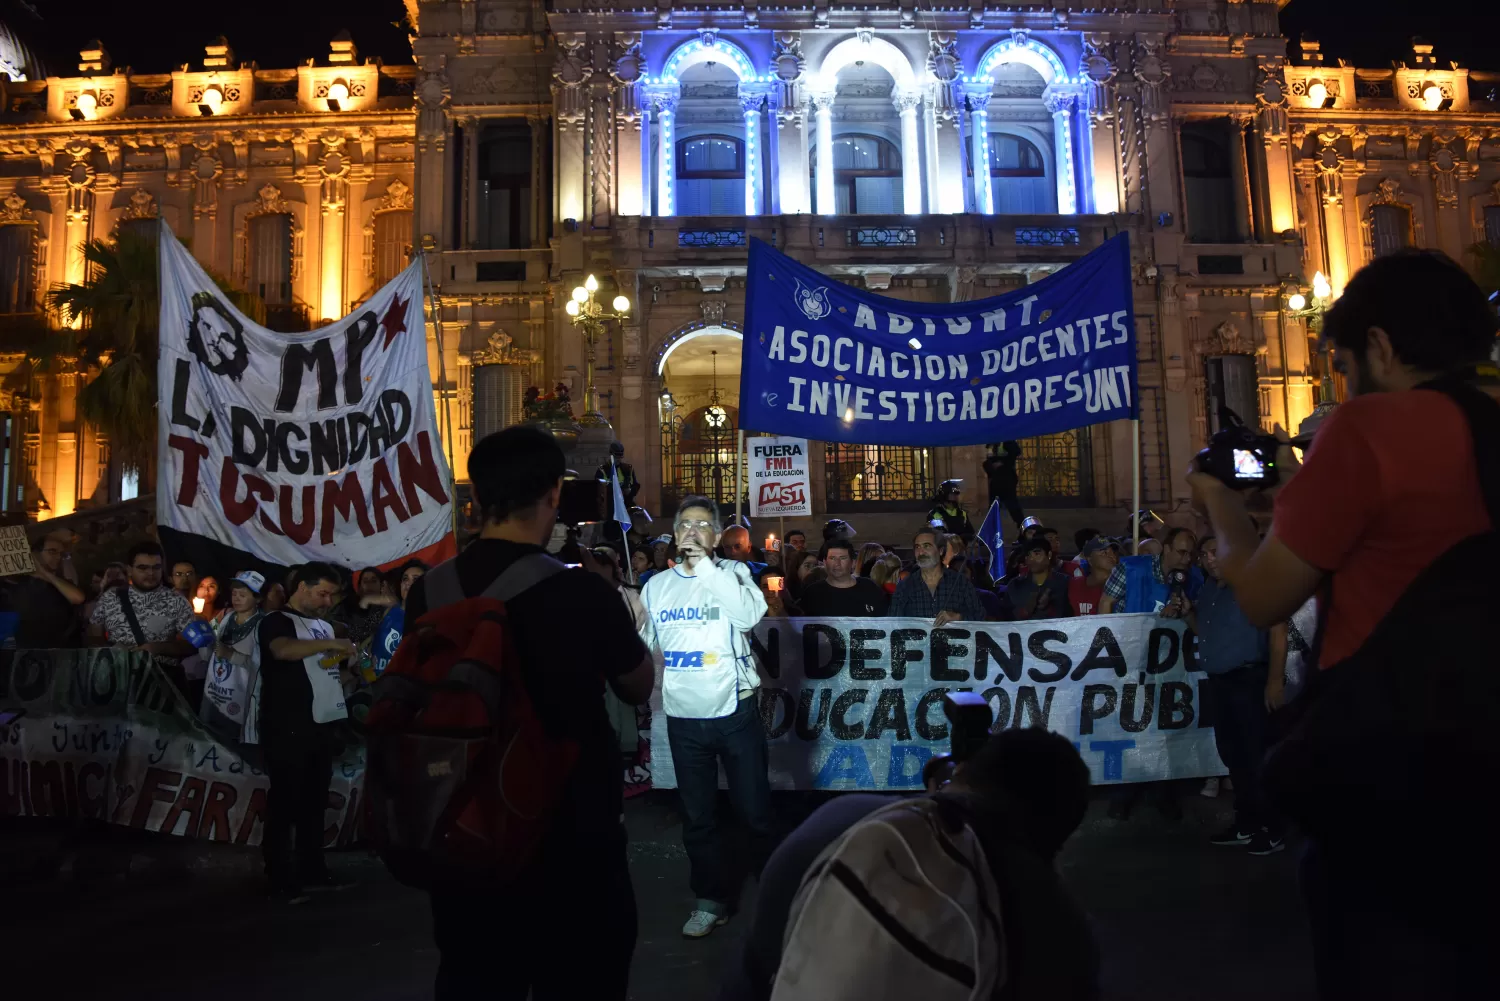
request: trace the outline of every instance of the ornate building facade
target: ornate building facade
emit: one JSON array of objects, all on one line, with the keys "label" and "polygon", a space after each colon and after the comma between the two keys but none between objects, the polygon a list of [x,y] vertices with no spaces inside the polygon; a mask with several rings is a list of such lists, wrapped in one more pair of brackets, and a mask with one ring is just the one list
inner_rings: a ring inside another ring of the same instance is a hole
[{"label": "ornate building facade", "polygon": [[[593,346],[599,405],[636,466],[646,509],[659,513],[688,491],[730,498],[748,241],[757,237],[838,279],[897,298],[932,302],[982,298],[1034,282],[1123,231],[1131,234],[1140,363],[1142,489],[1145,502],[1171,509],[1184,499],[1180,473],[1218,424],[1221,403],[1258,425],[1294,427],[1337,387],[1309,334],[1317,272],[1337,291],[1365,260],[1408,244],[1440,247],[1461,260],[1473,242],[1500,242],[1500,76],[1439,64],[1430,46],[1417,43],[1409,64],[1367,72],[1330,61],[1309,41],[1289,60],[1273,2],[1133,0],[1107,9],[831,3],[551,7],[513,0],[408,0],[414,68],[361,64],[345,39],[314,65],[262,72],[210,47],[201,70],[136,78],[86,54],[80,75],[7,85],[0,137],[0,255],[12,310],[34,307],[38,289],[77,277],[76,243],[159,212],[204,261],[296,321],[336,316],[401,265],[407,246],[427,249],[438,320],[431,334],[435,391],[451,423],[459,473],[474,434],[517,419],[521,387],[567,388],[581,413],[590,350],[565,310],[571,289],[596,274],[604,301],[623,293],[632,309]],[[919,507],[938,480],[962,476],[970,509],[983,504],[982,448],[903,449],[830,444],[814,446],[814,511],[895,515]],[[1120,423],[1023,443],[1022,492],[1032,507],[1099,517],[1131,499],[1132,429]],[[11,404],[31,417],[13,461],[53,512],[66,508],[65,473],[104,453],[69,414],[67,385],[35,380]],[[88,497],[98,473],[75,472],[72,499]]]},{"label": "ornate building facade", "polygon": [[[294,332],[343,315],[356,302],[406,266],[410,249],[413,190],[412,67],[387,67],[361,59],[349,37],[340,35],[320,58],[284,71],[239,63],[223,38],[205,47],[200,65],[148,76],[113,67],[102,45],[81,52],[77,72],[28,80],[0,74],[0,323],[40,315],[56,326],[62,318],[45,313],[45,293],[54,285],[84,280],[83,244],[135,226],[152,235],[162,219],[205,267],[263,299],[269,326]],[[110,461],[108,442],[77,416],[76,389],[90,374],[66,363],[41,371],[14,345],[0,345],[0,499],[0,510],[46,519],[123,498],[150,487],[123,477]]]}]

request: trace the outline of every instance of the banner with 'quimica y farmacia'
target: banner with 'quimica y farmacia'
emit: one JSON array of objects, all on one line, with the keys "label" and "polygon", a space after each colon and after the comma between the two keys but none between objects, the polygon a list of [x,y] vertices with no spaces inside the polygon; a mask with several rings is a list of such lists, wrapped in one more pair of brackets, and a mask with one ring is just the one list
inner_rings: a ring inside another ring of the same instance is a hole
[{"label": "banner with 'quimica y farmacia'", "polygon": [[[934,629],[931,620],[900,618],[764,618],[750,634],[763,681],[758,702],[768,739],[771,787],[783,789],[920,790],[922,768],[933,754],[949,752],[950,735],[942,697],[952,691],[976,691],[988,701],[997,726],[1043,727],[1064,735],[1077,746],[1096,783],[1140,782],[1224,774],[1203,708],[1195,636],[1177,620],[1134,614],[1077,617],[1012,623],[960,622]],[[652,700],[653,785],[659,788],[676,787],[659,690]]]},{"label": "banner with 'quimica y farmacia'", "polygon": [[980,444],[1042,435],[1139,415],[1129,242],[1123,233],[1056,273],[1006,295],[958,303],[922,303],[883,297],[854,288],[801,264],[761,242],[751,241],[740,395],[740,426],[769,433],[867,445],[944,446]]},{"label": "banner with 'quimica y farmacia'", "polygon": [[451,483],[435,416],[423,318],[422,265],[418,260],[342,319],[310,332],[282,333],[262,328],[238,311],[163,224],[160,234],[160,386],[158,523],[167,528],[207,538],[272,564],[291,565],[318,560],[349,566],[384,565],[419,551],[438,556],[451,542]]}]

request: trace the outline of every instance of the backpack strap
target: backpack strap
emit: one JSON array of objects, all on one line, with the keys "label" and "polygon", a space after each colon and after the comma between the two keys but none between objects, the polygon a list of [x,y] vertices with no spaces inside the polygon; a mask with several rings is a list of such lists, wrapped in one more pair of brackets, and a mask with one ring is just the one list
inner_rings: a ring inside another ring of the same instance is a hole
[{"label": "backpack strap", "polygon": [[504,602],[512,599],[547,579],[567,569],[566,565],[545,553],[531,553],[518,558],[482,593],[482,597]]},{"label": "backpack strap", "polygon": [[428,611],[454,604],[464,600],[466,596],[463,591],[455,558],[439,564],[423,576],[422,580]]},{"label": "backpack strap", "polygon": [[1463,413],[1470,429],[1478,479],[1485,506],[1493,528],[1500,531],[1500,402],[1467,380],[1448,378],[1427,383],[1426,387],[1443,393],[1453,400]]},{"label": "backpack strap", "polygon": [[133,635],[136,646],[144,646],[146,642],[144,634],[130,599],[131,586],[128,584],[116,586],[115,590],[122,612]]}]

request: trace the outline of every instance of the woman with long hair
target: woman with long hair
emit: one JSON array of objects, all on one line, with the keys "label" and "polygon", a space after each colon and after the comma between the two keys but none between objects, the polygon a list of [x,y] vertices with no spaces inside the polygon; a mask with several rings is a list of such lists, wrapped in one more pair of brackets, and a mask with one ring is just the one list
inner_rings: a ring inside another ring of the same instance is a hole
[{"label": "woman with long hair", "polygon": [[870,569],[876,560],[885,553],[885,549],[879,542],[867,542],[860,548],[857,566],[859,575],[865,577],[869,576]]},{"label": "woman with long hair", "polygon": [[395,586],[395,602],[386,613],[375,631],[370,650],[370,668],[365,680],[372,681],[384,671],[399,645],[404,629],[405,603],[412,587],[430,568],[421,560],[411,560],[401,566],[395,574],[391,575]]},{"label": "woman with long hair", "polygon": [[802,555],[795,568],[790,570],[785,579],[784,602],[790,615],[800,615],[800,599],[811,572],[820,567],[821,563],[816,553],[810,552]]},{"label": "woman with long hair", "polygon": [[893,552],[886,552],[874,562],[868,574],[872,582],[883,588],[887,593],[893,595],[899,582],[902,564],[899,556]]}]

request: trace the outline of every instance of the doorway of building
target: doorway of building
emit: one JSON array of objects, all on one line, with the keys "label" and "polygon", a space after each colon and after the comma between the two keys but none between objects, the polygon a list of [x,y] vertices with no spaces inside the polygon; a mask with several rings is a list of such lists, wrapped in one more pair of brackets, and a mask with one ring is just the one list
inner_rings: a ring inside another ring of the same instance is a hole
[{"label": "doorway of building", "polygon": [[[684,497],[697,494],[731,506],[735,503],[735,461],[739,422],[738,395],[742,334],[726,327],[706,327],[682,335],[669,346],[658,365],[662,388],[659,398],[663,512],[672,512]],[[741,470],[742,495],[748,476]]]}]

